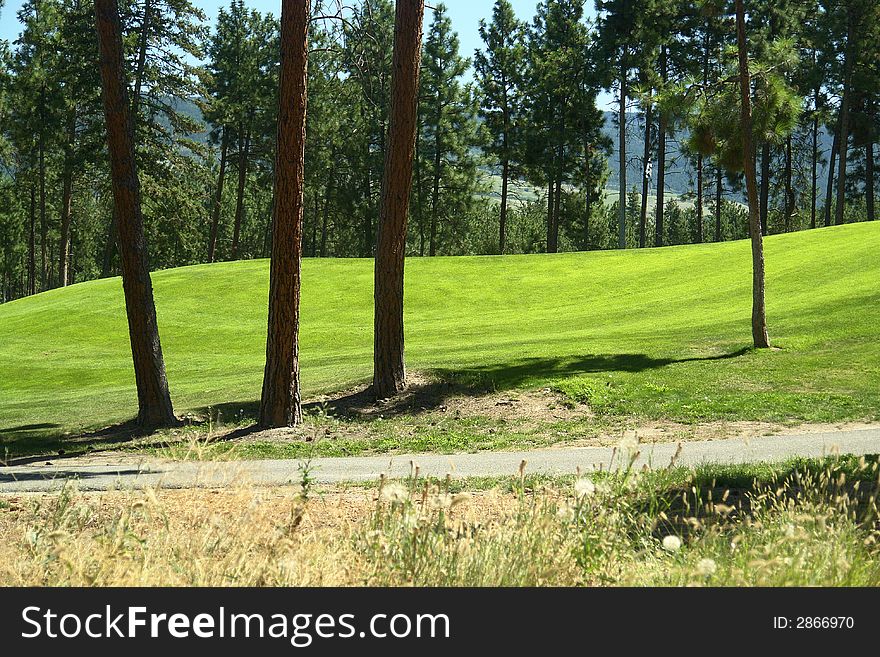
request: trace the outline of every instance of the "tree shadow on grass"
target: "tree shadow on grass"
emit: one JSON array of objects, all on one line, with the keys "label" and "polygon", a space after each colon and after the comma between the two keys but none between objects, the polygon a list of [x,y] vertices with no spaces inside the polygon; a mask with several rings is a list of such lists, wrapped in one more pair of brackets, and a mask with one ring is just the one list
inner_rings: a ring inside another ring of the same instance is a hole
[{"label": "tree shadow on grass", "polygon": [[[751,348],[745,347],[732,352],[709,356],[684,358],[656,358],[643,354],[593,354],[564,358],[524,358],[513,361],[461,368],[437,368],[426,372],[427,376],[415,374],[407,390],[394,398],[376,401],[369,386],[321,397],[303,404],[304,414],[313,416],[325,414],[338,419],[369,421],[378,419],[417,415],[443,409],[451,397],[480,396],[490,393],[527,387],[532,383],[593,373],[614,372],[636,373],[691,362],[707,362],[734,359],[751,352]],[[94,450],[111,449],[132,443],[144,435],[132,420],[78,435],[61,432],[56,424],[36,424],[0,429],[0,463],[17,464],[42,460],[50,453],[54,459],[79,456]],[[197,409],[195,417],[188,418],[189,425],[236,425],[240,427],[217,438],[226,441],[244,438],[258,432],[259,401],[249,400],[216,404]],[[139,447],[156,448],[166,446],[166,442],[156,441]]]},{"label": "tree shadow on grass", "polygon": [[[304,415],[325,414],[330,417],[352,420],[371,420],[416,415],[444,408],[451,397],[482,396],[490,393],[526,387],[532,382],[600,372],[640,372],[682,363],[734,359],[750,352],[752,348],[743,348],[732,352],[710,356],[676,359],[651,357],[644,354],[597,354],[568,358],[524,358],[516,361],[464,368],[450,369],[439,368],[426,371],[427,375],[414,375],[409,386],[403,393],[390,399],[376,400],[369,385],[337,394],[324,396],[303,405]],[[200,409],[199,414],[208,415],[218,424],[231,418],[239,422],[244,418],[255,421],[259,414],[259,402],[249,401],[219,404]],[[256,428],[248,427],[233,432],[229,437],[244,437],[254,432]]]},{"label": "tree shadow on grass", "polygon": [[709,362],[735,359],[751,352],[750,346],[735,351],[716,355],[684,358],[656,358],[643,354],[594,354],[569,358],[526,358],[510,363],[499,363],[455,370],[449,369],[433,370],[443,379],[455,383],[460,387],[483,392],[516,388],[526,385],[531,381],[535,381],[606,372],[620,372],[637,373],[689,362]]}]

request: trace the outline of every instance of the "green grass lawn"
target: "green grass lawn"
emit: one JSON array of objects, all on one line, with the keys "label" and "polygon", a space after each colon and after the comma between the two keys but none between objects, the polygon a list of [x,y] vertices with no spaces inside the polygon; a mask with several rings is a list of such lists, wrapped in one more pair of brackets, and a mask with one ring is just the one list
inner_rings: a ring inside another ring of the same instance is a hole
[{"label": "green grass lawn", "polygon": [[[880,224],[867,223],[768,238],[766,243],[768,320],[771,339],[780,350],[753,352],[750,346],[751,262],[748,242],[666,248],[658,250],[527,256],[410,259],[407,264],[407,356],[410,369],[430,371],[476,390],[550,386],[608,416],[672,419],[693,422],[721,419],[823,421],[880,418]],[[121,286],[119,278],[89,282],[0,305],[0,435],[14,453],[25,443],[106,426],[135,416],[136,404]],[[228,416],[252,405],[259,395],[264,361],[268,262],[252,261],[191,267],[154,273],[159,322],[173,400],[178,413],[222,406]],[[338,390],[369,380],[372,359],[372,262],[364,260],[306,260],[304,266],[301,350],[302,381],[307,395]]]}]

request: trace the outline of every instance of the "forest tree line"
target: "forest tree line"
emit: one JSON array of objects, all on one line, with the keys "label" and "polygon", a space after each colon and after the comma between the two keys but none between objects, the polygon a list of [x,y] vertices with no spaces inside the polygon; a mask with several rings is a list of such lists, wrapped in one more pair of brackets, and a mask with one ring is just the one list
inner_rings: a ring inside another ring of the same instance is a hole
[{"label": "forest tree line", "polygon": [[[422,43],[412,195],[405,251],[422,256],[625,248],[746,238],[749,233],[740,160],[736,94],[737,50],[731,3],[720,0],[599,0],[593,20],[583,0],[542,0],[530,21],[520,21],[507,0],[498,0],[479,28],[483,44],[477,53],[464,53],[444,5],[429,10]],[[189,0],[121,0],[118,4],[145,233],[153,269],[215,261],[267,257],[271,254],[280,62],[280,21],[233,0],[212,25]],[[104,120],[94,4],[86,0],[28,0],[17,15],[23,29],[15,43],[0,43],[0,301],[121,271]],[[755,0],[748,3],[749,55],[755,81],[754,109],[761,228],[767,234],[875,218],[877,144],[880,127],[880,9],[874,0]],[[376,247],[390,108],[395,7],[390,0],[364,0],[340,12],[335,2],[314,2],[308,28],[308,106],[302,249],[307,257],[373,257]],[[692,182],[690,192],[678,200],[665,195],[667,175],[684,169]],[[597,100],[604,91],[618,102],[613,141]],[[608,185],[626,190],[622,203],[604,198]],[[639,131],[641,150],[627,149],[633,131]]]}]

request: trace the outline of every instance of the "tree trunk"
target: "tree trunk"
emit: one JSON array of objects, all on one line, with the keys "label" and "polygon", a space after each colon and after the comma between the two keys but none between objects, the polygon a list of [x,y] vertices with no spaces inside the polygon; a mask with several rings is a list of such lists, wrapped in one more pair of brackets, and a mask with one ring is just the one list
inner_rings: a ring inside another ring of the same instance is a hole
[{"label": "tree trunk", "polygon": [[146,63],[146,57],[149,40],[149,35],[152,6],[152,0],[145,0],[144,7],[144,15],[139,34],[138,53],[135,70],[134,81],[134,90],[132,102],[132,123],[136,126],[139,120],[139,109]]},{"label": "tree trunk", "polygon": [[546,240],[545,251],[548,253],[552,253],[552,247],[551,240],[554,209],[555,205],[554,201],[555,191],[555,181],[550,179],[548,186],[548,204],[547,211],[546,234]]},{"label": "tree trunk", "polygon": [[770,169],[771,150],[769,143],[762,144],[761,159],[760,203],[760,224],[762,233],[764,236],[768,235],[769,205],[769,186],[771,174]]},{"label": "tree trunk", "polygon": [[64,151],[64,162],[62,176],[62,196],[59,247],[59,286],[68,286],[69,272],[70,235],[72,208],[73,153],[76,124],[76,113],[72,110],[68,116],[66,141]]},{"label": "tree trunk", "polygon": [[332,189],[333,176],[329,176],[325,188],[324,206],[322,219],[320,243],[320,257],[325,259],[327,252],[328,228]]},{"label": "tree trunk", "polygon": [[435,131],[433,184],[432,186],[431,209],[431,219],[429,235],[429,256],[432,257],[436,256],[436,248],[438,224],[439,198],[441,176],[442,158],[442,134],[440,126],[442,119],[441,111],[438,108],[437,123],[437,127]]},{"label": "tree trunk", "polygon": [[592,200],[591,196],[592,188],[591,160],[592,158],[592,146],[586,138],[584,147],[585,159],[584,165],[585,185],[585,212],[584,235],[584,244],[586,250],[590,250],[591,246],[590,233],[590,219]]},{"label": "tree trunk", "polygon": [[810,225],[811,229],[817,228],[817,210],[818,180],[818,136],[819,128],[818,105],[818,90],[816,93],[816,103],[815,112],[813,120],[811,162],[811,216]]},{"label": "tree trunk", "polygon": [[556,181],[555,188],[553,214],[552,223],[550,253],[557,253],[559,246],[558,241],[559,237],[559,221],[561,205],[562,193],[561,184],[562,186],[561,176],[560,172]]},{"label": "tree trunk", "polygon": [[36,235],[36,189],[33,181],[30,186],[30,202],[29,225],[28,258],[28,270],[27,291],[28,295],[32,295],[36,294],[36,255],[35,251]]},{"label": "tree trunk", "polygon": [[651,130],[653,118],[653,107],[649,93],[648,104],[645,114],[645,124],[643,166],[642,169],[643,173],[641,205],[639,227],[639,248],[646,248],[646,243],[647,217],[648,197],[650,178],[648,174],[648,166],[650,161],[651,149]]},{"label": "tree trunk", "polygon": [[697,180],[696,211],[696,231],[695,242],[699,244],[704,242],[703,231],[703,205],[704,207],[703,194],[704,162],[704,157],[700,153],[697,160]]},{"label": "tree trunk", "polygon": [[299,335],[305,143],[306,137],[308,33],[311,3],[306,0],[282,0],[281,33],[281,62],[275,176],[274,213],[266,358],[260,410],[260,425],[267,428],[294,426],[302,420],[299,372]]},{"label": "tree trunk", "polygon": [[736,0],[736,18],[739,70],[741,97],[741,127],[743,147],[743,164],[747,189],[753,268],[753,295],[752,328],[754,347],[759,348],[769,348],[770,344],[766,323],[763,239],[761,231],[755,165],[756,153],[753,136],[751,101],[751,82],[749,69],[743,0]]},{"label": "tree trunk", "polygon": [[[666,160],[667,115],[661,110],[659,120],[658,145],[657,207],[655,222],[655,247],[661,247],[664,243],[665,186]],[[667,80],[667,49],[663,44],[660,55],[660,67],[661,79],[665,86]]]},{"label": "tree trunk", "polygon": [[[502,255],[505,253],[506,243],[506,233],[508,206],[508,193],[510,165],[509,160],[505,158],[502,164],[502,179],[501,202],[499,224],[499,254]],[[505,151],[506,149],[506,135],[505,137]]]},{"label": "tree trunk", "polygon": [[238,170],[238,182],[233,236],[231,248],[231,259],[235,261],[238,257],[238,250],[241,230],[244,214],[244,195],[246,182],[249,157],[250,141],[250,134],[249,130],[244,134],[243,141],[240,132],[239,143]]},{"label": "tree trunk", "polygon": [[620,67],[619,114],[618,118],[619,124],[619,249],[626,249],[626,109],[628,65],[627,56],[627,46],[624,45],[621,57]]},{"label": "tree trunk", "polygon": [[868,221],[873,221],[876,219],[875,208],[875,179],[874,172],[875,168],[874,155],[874,142],[869,140],[866,146],[866,191],[867,217]]},{"label": "tree trunk", "polygon": [[845,68],[843,91],[840,113],[840,130],[838,164],[837,199],[835,210],[835,225],[843,225],[845,208],[847,167],[850,127],[850,112],[854,43],[854,19],[851,8],[847,8],[847,41],[844,68]]},{"label": "tree trunk", "polygon": [[723,172],[719,166],[716,170],[716,182],[715,205],[715,242],[722,242],[722,212],[723,190]]},{"label": "tree trunk", "polygon": [[374,369],[373,392],[377,398],[388,398],[402,391],[406,385],[404,350],[403,300],[406,233],[413,169],[413,152],[415,146],[424,0],[397,0],[392,75],[392,93],[383,185],[382,206],[378,230],[375,269]]},{"label": "tree trunk", "polygon": [[217,187],[215,195],[208,253],[208,262],[213,263],[216,258],[216,251],[219,229],[219,224],[222,207],[222,198],[225,179],[225,173],[227,161],[228,147],[228,134],[226,129],[222,127],[221,150]]},{"label": "tree trunk", "polygon": [[790,232],[792,228],[791,223],[795,203],[794,194],[792,183],[792,139],[790,134],[786,138],[784,173],[784,210],[785,232]]},{"label": "tree trunk", "polygon": [[38,151],[39,173],[39,202],[40,224],[40,255],[41,259],[40,280],[40,291],[46,290],[48,286],[48,263],[47,258],[48,236],[48,230],[46,212],[46,192],[45,188],[46,182],[45,149],[45,131],[42,125],[45,116],[41,113],[40,122],[41,123],[39,137]]},{"label": "tree trunk", "polygon": [[839,148],[840,131],[839,128],[840,123],[838,118],[838,125],[835,130],[832,145],[832,149],[829,158],[827,182],[825,197],[824,214],[824,223],[825,227],[830,227],[832,219],[832,203],[834,187],[836,164],[836,160]]},{"label": "tree trunk", "polygon": [[125,79],[121,28],[116,0],[95,0],[97,30],[100,49],[100,63],[113,193],[118,225],[124,291],[138,398],[138,424],[146,430],[176,424],[168,387],[160,341],[141,212],[140,189],[135,160],[133,128]]}]

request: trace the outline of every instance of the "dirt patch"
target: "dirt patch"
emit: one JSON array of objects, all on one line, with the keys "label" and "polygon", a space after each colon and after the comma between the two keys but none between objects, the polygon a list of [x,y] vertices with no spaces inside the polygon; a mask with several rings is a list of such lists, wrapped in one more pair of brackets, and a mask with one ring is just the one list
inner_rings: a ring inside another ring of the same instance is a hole
[{"label": "dirt patch", "polygon": [[600,431],[593,437],[560,443],[553,446],[560,448],[579,446],[612,446],[618,444],[623,438],[634,439],[643,444],[736,439],[747,441],[752,438],[771,436],[779,436],[854,431],[877,428],[878,424],[862,422],[790,424],[751,421],[713,422],[698,424],[688,424],[669,421],[647,421],[642,423],[630,422],[623,422],[617,427]]},{"label": "dirt patch", "polygon": [[587,406],[573,407],[565,402],[564,396],[547,388],[533,391],[507,391],[499,393],[471,389],[419,373],[410,373],[408,377],[408,388],[403,394],[392,399],[374,400],[369,387],[362,387],[344,392],[340,395],[324,396],[314,399],[305,405],[306,412],[322,412],[341,419],[371,420],[436,413],[446,414],[454,418],[477,416],[500,420],[516,420],[545,421],[563,420],[590,415]]}]

